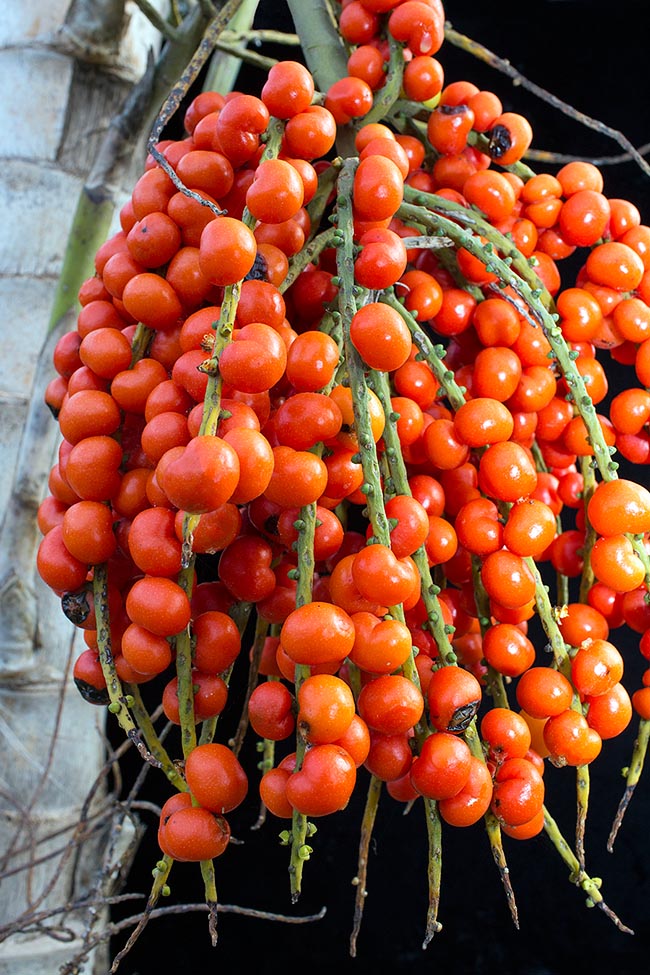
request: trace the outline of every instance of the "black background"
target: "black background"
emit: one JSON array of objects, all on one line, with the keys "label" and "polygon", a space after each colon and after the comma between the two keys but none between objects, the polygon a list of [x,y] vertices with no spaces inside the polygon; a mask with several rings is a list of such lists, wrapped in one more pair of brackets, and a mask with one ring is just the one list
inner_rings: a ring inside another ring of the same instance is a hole
[{"label": "black background", "polygon": [[[587,870],[602,879],[605,901],[636,934],[621,934],[602,911],[586,909],[584,894],[569,882],[568,870],[544,835],[524,843],[504,841],[519,911],[520,930],[513,925],[482,826],[443,830],[442,930],[424,952],[422,946],[426,908],[426,843],[421,809],[416,806],[409,815],[387,795],[382,799],[371,850],[364,919],[354,960],[349,954],[359,829],[364,797],[362,770],[357,796],[345,812],[318,822],[313,858],[305,865],[303,893],[296,906],[289,900],[288,851],[278,844],[278,832],[287,824],[269,816],[262,828],[251,830],[259,811],[253,774],[249,798],[231,819],[236,840],[215,864],[220,903],[299,917],[327,909],[323,919],[307,924],[291,924],[220,913],[218,947],[211,948],[205,913],[194,912],[151,923],[118,969],[126,975],[165,971],[230,971],[254,966],[268,972],[350,973],[443,971],[537,975],[560,975],[580,969],[629,975],[646,968],[650,942],[650,772],[646,768],[611,855],[605,843],[624,784],[619,770],[629,762],[633,733],[608,742],[591,768],[592,788],[587,833]],[[485,4],[448,0],[446,14],[453,27],[488,47],[529,79],[578,110],[625,134],[637,148],[650,140],[650,87],[644,2],[576,0]],[[603,159],[622,153],[616,142],[585,128],[484,65],[446,44],[438,55],[445,68],[446,82],[465,78],[498,94],[506,109],[525,113],[534,128],[534,148],[601,161],[607,196],[631,199],[650,223],[650,180],[634,162],[608,166]],[[569,840],[574,826],[573,771],[547,771],[547,803]],[[142,815],[148,828],[127,889],[148,892],[157,852],[155,816]],[[172,895],[164,904],[202,902],[203,890],[198,864],[177,864],[171,874]],[[291,29],[284,3],[262,0],[256,26]],[[643,669],[634,634],[618,632],[632,690]],[[633,374],[606,361],[612,394],[634,379]],[[143,795],[160,804],[170,793],[152,771]],[[256,93],[264,76],[247,69],[237,87]],[[225,712],[220,721],[219,739],[238,716]],[[267,48],[271,56],[296,58],[296,49]],[[631,475],[649,485],[648,468],[636,469]],[[251,769],[257,758],[251,749],[243,759]],[[125,763],[125,792],[134,768]],[[122,947],[124,935],[112,943],[113,953]],[[533,163],[533,169],[554,171],[552,166]]]}]

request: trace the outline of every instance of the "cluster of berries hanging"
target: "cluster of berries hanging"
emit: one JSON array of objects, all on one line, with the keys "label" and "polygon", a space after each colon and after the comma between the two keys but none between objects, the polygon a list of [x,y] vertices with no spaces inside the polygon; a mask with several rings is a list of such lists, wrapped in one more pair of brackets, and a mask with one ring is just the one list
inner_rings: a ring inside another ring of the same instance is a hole
[{"label": "cluster of berries hanging", "polygon": [[[303,64],[286,60],[273,65],[259,94],[203,92],[185,109],[183,138],[158,143],[120,214],[120,227],[95,254],[95,273],[80,288],[77,327],[58,340],[47,398],[63,437],[39,514],[38,570],[88,644],[74,666],[81,693],[116,716],[127,735],[141,738],[174,789],[161,814],[156,892],[163,889],[173,861],[212,861],[229,846],[229,814],[255,789],[265,810],[286,827],[293,895],[298,896],[312,820],[345,810],[355,789],[383,783],[391,801],[424,805],[434,846],[444,828],[486,823],[495,854],[503,860],[502,834],[524,841],[546,829],[592,903],[605,904],[584,863],[584,817],[578,819],[574,853],[545,804],[545,771],[578,767],[577,790],[588,788],[588,769],[608,740],[640,720],[642,749],[650,719],[650,681],[628,688],[615,631],[634,631],[642,655],[650,660],[650,492],[620,473],[615,454],[637,466],[650,462],[650,230],[633,204],[606,196],[601,171],[589,162],[570,162],[553,174],[532,172],[522,160],[533,138],[529,122],[468,80],[447,81],[437,55],[444,42],[444,12],[440,0],[354,0],[341,4],[339,30],[349,50],[348,74],[322,93]],[[242,767],[238,742],[217,740],[235,669],[248,670],[241,725],[263,742],[263,769]],[[163,715],[179,729],[179,755],[164,747],[145,708],[140,686],[160,685]],[[611,396],[606,359],[629,371],[629,386]],[[581,254],[576,280],[563,280],[562,259]]]}]

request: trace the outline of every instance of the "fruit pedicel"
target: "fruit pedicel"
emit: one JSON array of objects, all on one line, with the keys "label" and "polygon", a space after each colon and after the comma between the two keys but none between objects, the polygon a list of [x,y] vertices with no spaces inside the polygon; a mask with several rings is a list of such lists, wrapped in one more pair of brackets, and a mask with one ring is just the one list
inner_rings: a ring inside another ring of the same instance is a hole
[{"label": "fruit pedicel", "polygon": [[[157,142],[120,215],[120,228],[95,254],[95,273],[80,287],[77,328],[58,340],[46,397],[63,437],[39,513],[38,571],[88,645],[75,663],[74,678],[88,702],[105,707],[168,779],[172,791],[162,810],[152,903],[163,893],[174,861],[200,861],[209,905],[217,909],[213,861],[229,846],[229,815],[251,792],[284,829],[292,898],[297,901],[317,822],[345,810],[355,790],[367,789],[365,824],[371,823],[380,794],[421,807],[428,825],[430,898],[425,944],[439,928],[440,860],[437,852],[445,828],[484,825],[511,902],[503,836],[523,841],[546,830],[579,888],[623,928],[585,868],[584,840],[590,764],[635,720],[638,732],[611,844],[641,772],[650,724],[650,679],[629,687],[614,630],[633,631],[645,660],[650,659],[650,492],[620,473],[616,453],[642,472],[650,459],[650,232],[634,204],[607,197],[600,169],[588,162],[568,162],[554,174],[533,172],[523,160],[534,136],[527,120],[466,79],[449,81],[437,55],[444,42],[444,12],[440,0],[352,0],[337,8],[349,73],[321,93],[302,62],[273,64],[258,95],[204,91],[185,108],[183,138]],[[260,739],[262,766],[245,769],[239,757],[244,734],[220,743],[219,723],[237,667],[245,672],[240,728]],[[544,774],[550,763],[578,794],[575,838],[567,842],[545,804]],[[179,729],[177,751],[168,751],[155,730],[140,688],[158,686],[164,717]],[[607,358],[628,373],[630,385],[608,398]],[[357,926],[364,897],[368,828],[359,859]],[[570,283],[563,279],[562,260],[578,254],[580,271]]]}]

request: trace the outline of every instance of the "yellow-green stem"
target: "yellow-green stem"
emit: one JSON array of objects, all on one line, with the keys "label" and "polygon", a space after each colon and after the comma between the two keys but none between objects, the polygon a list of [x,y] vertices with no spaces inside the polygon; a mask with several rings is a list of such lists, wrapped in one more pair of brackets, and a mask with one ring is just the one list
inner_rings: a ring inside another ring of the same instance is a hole
[{"label": "yellow-green stem", "polygon": [[[394,487],[397,493],[407,495],[411,494],[406,467],[403,457],[395,419],[393,418],[388,377],[385,373],[371,371],[372,388],[381,402],[386,418],[386,422],[383,434],[385,450]],[[437,644],[439,656],[443,662],[450,664],[457,663],[457,658],[444,623],[444,617],[438,597],[439,589],[433,581],[426,551],[422,545],[412,556],[418,569],[421,579],[421,593],[427,614],[427,624]]]},{"label": "yellow-green stem", "polygon": [[316,262],[321,252],[332,244],[336,232],[334,228],[328,228],[317,235],[307,244],[290,260],[288,273],[277,289],[282,293],[286,292],[305,268],[312,262]]},{"label": "yellow-green stem", "polygon": [[558,612],[551,602],[548,588],[544,582],[534,558],[526,557],[525,562],[535,581],[535,598],[536,608],[553,654],[555,667],[569,677],[570,661],[567,644],[565,642],[558,624]]},{"label": "yellow-green stem", "polygon": [[[492,624],[489,601],[481,576],[481,562],[478,556],[472,555],[471,561],[475,604],[478,616],[481,635],[483,637]],[[486,680],[486,691],[491,697],[495,706],[505,708],[510,707],[504,681],[503,675],[488,664]]]},{"label": "yellow-green stem", "polygon": [[[214,333],[214,341],[210,356],[203,365],[203,370],[208,376],[199,435],[215,436],[218,428],[221,410],[222,379],[218,367],[219,358],[223,350],[231,340],[241,288],[241,281],[225,287],[219,318],[213,323]],[[185,514],[183,520],[182,564],[184,568],[190,567],[192,560],[193,535],[201,515],[193,514]]]},{"label": "yellow-green stem", "polygon": [[98,650],[99,658],[110,701],[108,708],[109,712],[115,715],[120,726],[129,738],[137,739],[138,730],[127,705],[126,696],[116,671],[112,648],[109,610],[107,569],[105,564],[97,564],[93,571],[93,590]]},{"label": "yellow-green stem", "polygon": [[[250,651],[250,659],[246,692],[242,706],[240,718],[236,732],[230,744],[235,755],[238,755],[243,744],[248,724],[248,704],[251,695],[257,683],[260,663],[266,638],[269,632],[270,624],[256,615],[254,634]],[[244,634],[244,626],[240,626],[240,633]]]},{"label": "yellow-green stem", "polygon": [[515,927],[519,929],[518,911],[503,847],[501,830],[498,820],[490,810],[485,816],[486,829],[494,861],[498,871],[505,892],[506,898]]},{"label": "yellow-green stem", "polygon": [[[190,630],[188,626],[180,633],[175,637],[176,657],[177,690],[183,755],[186,759],[197,744],[196,723],[194,707],[194,693],[192,667],[192,652]],[[192,595],[194,572],[194,557],[192,557],[187,568],[182,569],[178,577],[178,583],[190,600]]]},{"label": "yellow-green stem", "polygon": [[169,888],[167,882],[174,862],[172,858],[165,854],[156,864],[153,870],[153,884],[144,910],[136,927],[129,937],[125,945],[115,956],[108,975],[114,975],[123,959],[129,952],[145,928],[154,909],[160,897],[169,893]]},{"label": "yellow-green stem", "polygon": [[577,804],[576,827],[576,855],[581,868],[584,869],[585,865],[585,835],[589,801],[590,785],[590,770],[588,765],[581,765],[576,767],[576,792]]},{"label": "yellow-green stem", "polygon": [[208,929],[210,934],[212,946],[216,946],[217,939],[218,899],[217,895],[215,871],[213,860],[207,860],[200,863],[200,867],[204,883],[205,898],[205,902],[208,909]]},{"label": "yellow-green stem", "polygon": [[428,798],[424,800],[428,847],[427,872],[428,894],[428,900],[425,929],[425,935],[422,947],[426,948],[433,938],[435,934],[440,932],[443,926],[438,919],[440,905],[442,874],[442,825],[436,802]]},{"label": "yellow-green stem", "polygon": [[607,846],[608,851],[612,852],[615,839],[621,826],[626,811],[635,789],[639,781],[644,765],[650,738],[650,719],[640,719],[629,768],[625,771],[626,777],[626,783],[608,839]]},{"label": "yellow-green stem", "polygon": [[635,933],[621,922],[617,916],[606,904],[601,893],[601,882],[599,878],[593,878],[589,876],[581,865],[562,834],[556,822],[545,807],[544,812],[544,830],[570,871],[569,879],[587,895],[587,906],[591,907],[595,906],[604,911],[622,932],[630,934]]},{"label": "yellow-green stem", "polygon": [[594,574],[591,562],[591,551],[597,536],[586,514],[588,504],[596,488],[595,472],[590,457],[581,457],[580,462],[580,468],[583,478],[582,503],[585,515],[585,535],[582,550],[583,569],[581,573],[578,602],[586,603],[589,591],[594,582]]},{"label": "yellow-green stem", "polygon": [[413,316],[391,292],[384,292],[381,300],[388,304],[400,314],[409,328],[413,342],[418,349],[420,354],[430,367],[444,395],[448,401],[452,410],[457,411],[465,402],[465,393],[457,383],[453,371],[446,368],[444,364],[445,349],[440,345],[434,345],[423,328]]},{"label": "yellow-green stem", "polygon": [[136,722],[141,731],[149,751],[156,760],[172,785],[179,791],[187,791],[187,786],[185,781],[178,771],[161,742],[155,730],[151,718],[142,698],[139,684],[128,684],[127,690],[131,700],[131,711]]},{"label": "yellow-green stem", "polygon": [[552,298],[526,259],[505,236],[496,231],[477,211],[465,210],[432,194],[417,193],[407,187],[405,193],[405,202],[399,210],[404,219],[417,219],[433,232],[449,236],[457,246],[464,247],[475,257],[484,262],[490,273],[497,275],[500,286],[510,286],[521,300],[519,309],[533,324],[542,328],[569,389],[578,412],[585,424],[594,452],[595,459],[603,479],[610,480],[616,476],[617,468],[597,417],[594,405],[588,393],[582,376],[576,368],[568,346],[558,325]]},{"label": "yellow-green stem", "polygon": [[404,55],[404,45],[396,41],[389,32],[387,39],[389,47],[389,58],[387,63],[386,80],[382,87],[375,94],[373,106],[367,114],[360,120],[360,124],[383,123],[401,93],[405,62]]},{"label": "yellow-green stem", "polygon": [[[299,521],[301,526],[298,532],[297,551],[298,578],[296,596],[296,608],[311,602],[312,595],[314,564],[314,536],[316,524],[316,503],[301,507]],[[295,810],[292,817],[290,862],[289,869],[292,902],[296,902],[301,892],[303,867],[311,852],[307,842],[309,827],[307,816]],[[300,770],[305,751],[305,741],[300,729],[296,731],[296,770]],[[302,681],[311,673],[306,665],[295,665],[295,693],[297,697]]]},{"label": "yellow-green stem", "polygon": [[350,956],[354,958],[357,954],[357,943],[363,915],[365,901],[368,892],[366,886],[368,866],[368,855],[380,798],[383,782],[372,774],[369,782],[360,833],[357,867],[357,872],[353,882],[355,886],[355,904],[353,920],[353,927],[350,938]]}]

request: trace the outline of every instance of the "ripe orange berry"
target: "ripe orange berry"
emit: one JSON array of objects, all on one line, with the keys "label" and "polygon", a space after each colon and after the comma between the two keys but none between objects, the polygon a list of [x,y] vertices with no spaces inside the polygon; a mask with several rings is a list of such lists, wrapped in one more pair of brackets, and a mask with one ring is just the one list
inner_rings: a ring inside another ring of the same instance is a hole
[{"label": "ripe orange berry", "polygon": [[189,789],[200,805],[213,812],[222,814],[231,811],[243,801],[248,791],[248,778],[239,761],[231,749],[224,745],[214,742],[206,744],[199,745],[190,752],[185,763],[185,773]]},{"label": "ripe orange berry", "polygon": [[550,667],[542,666],[535,666],[524,672],[519,679],[516,690],[516,695],[519,706],[529,715],[534,718],[548,718],[564,712],[570,706],[573,695],[573,689],[570,682],[564,675]]}]

